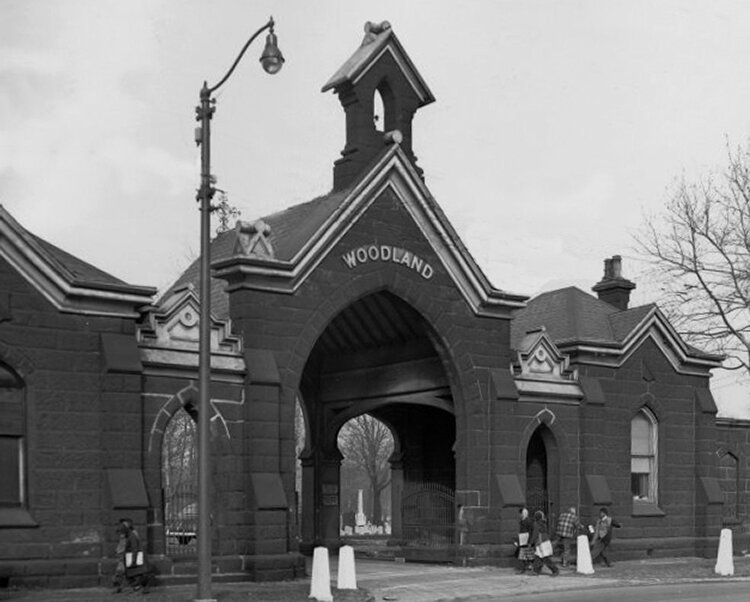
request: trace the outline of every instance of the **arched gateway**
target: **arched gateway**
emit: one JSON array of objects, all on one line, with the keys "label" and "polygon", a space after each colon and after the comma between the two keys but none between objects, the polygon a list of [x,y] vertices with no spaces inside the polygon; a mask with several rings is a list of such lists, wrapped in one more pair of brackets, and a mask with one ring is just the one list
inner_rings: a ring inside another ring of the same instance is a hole
[{"label": "arched gateway", "polygon": [[[245,439],[246,456],[253,469],[278,473],[287,492],[294,474],[293,442],[290,436],[295,400],[300,399],[306,420],[306,444],[302,454],[300,549],[307,552],[319,543],[335,548],[340,542],[340,452],[336,444],[338,431],[346,421],[365,412],[389,425],[397,446],[392,458],[392,543],[442,549],[442,559],[454,559],[456,507],[474,523],[471,536],[489,543],[492,524],[488,514],[493,487],[493,446],[497,445],[503,417],[490,408],[499,386],[511,391],[510,320],[513,310],[524,306],[525,297],[494,289],[472,259],[425,187],[412,152],[411,122],[416,110],[434,100],[388,25],[371,26],[362,47],[323,88],[335,90],[346,110],[347,144],[335,167],[332,193],[251,224],[239,224],[237,231],[216,242],[215,276],[225,281],[233,332],[242,335],[251,383],[245,391],[257,436]],[[385,123],[375,124],[373,100],[380,89]],[[267,374],[254,375],[254,364],[264,365],[276,387],[254,382],[268,380]]]}]

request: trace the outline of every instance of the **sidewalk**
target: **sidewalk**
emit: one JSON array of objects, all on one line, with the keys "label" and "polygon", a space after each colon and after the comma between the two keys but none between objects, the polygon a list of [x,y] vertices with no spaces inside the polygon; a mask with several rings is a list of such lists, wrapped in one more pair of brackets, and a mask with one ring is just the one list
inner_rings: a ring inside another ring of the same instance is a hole
[{"label": "sidewalk", "polygon": [[[356,568],[359,590],[342,592],[332,589],[335,602],[397,601],[402,602],[454,602],[477,597],[496,599],[540,592],[594,588],[610,585],[629,586],[680,582],[740,580],[750,582],[750,558],[734,558],[735,577],[720,577],[713,572],[715,561],[695,558],[663,559],[617,562],[612,568],[596,567],[594,575],[579,575],[572,569],[561,569],[561,576],[554,578],[545,573],[540,576],[514,574],[513,569],[489,567],[463,568],[439,565],[402,564],[388,561],[358,560]],[[195,599],[196,585],[154,587],[149,594],[112,594],[110,589],[100,588],[68,590],[0,590],[0,599],[27,602],[100,602],[106,600],[143,600],[151,602],[186,602]],[[214,598],[221,602],[249,601],[254,602],[304,602],[308,600],[310,582],[308,578],[291,582],[261,583],[214,583],[212,589]],[[332,560],[332,585],[336,583],[336,561]]]}]

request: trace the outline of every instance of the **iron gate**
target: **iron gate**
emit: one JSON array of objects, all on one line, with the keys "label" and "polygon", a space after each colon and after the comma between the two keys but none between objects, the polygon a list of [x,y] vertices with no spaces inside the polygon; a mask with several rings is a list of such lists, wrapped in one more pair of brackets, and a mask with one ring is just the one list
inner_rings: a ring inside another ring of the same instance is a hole
[{"label": "iron gate", "polygon": [[442,547],[453,544],[455,540],[455,498],[454,491],[448,487],[437,483],[422,482],[418,483],[405,483],[401,502],[402,512],[402,535],[404,540],[410,544],[431,547]]},{"label": "iron gate", "polygon": [[553,518],[549,516],[550,512],[550,505],[547,491],[543,490],[535,490],[527,492],[527,507],[533,518],[534,511],[542,510],[549,521]]},{"label": "iron gate", "polygon": [[167,554],[171,556],[196,555],[197,505],[197,497],[195,487],[192,483],[176,487],[170,492],[165,491],[164,501],[165,505],[165,529]]}]

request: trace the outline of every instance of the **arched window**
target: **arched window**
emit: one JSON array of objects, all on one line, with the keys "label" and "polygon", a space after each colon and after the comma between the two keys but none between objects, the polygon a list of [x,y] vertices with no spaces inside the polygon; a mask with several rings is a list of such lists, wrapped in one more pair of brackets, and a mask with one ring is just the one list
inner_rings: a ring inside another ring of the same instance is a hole
[{"label": "arched window", "polygon": [[724,497],[724,507],[723,518],[727,521],[733,521],[738,519],[740,485],[739,474],[739,459],[730,452],[726,452],[720,459],[718,468],[719,480]]},{"label": "arched window", "polygon": [[373,122],[376,131],[381,132],[391,131],[396,126],[395,121],[395,109],[394,105],[395,101],[394,95],[387,81],[383,80],[378,85],[373,94]]},{"label": "arched window", "polygon": [[0,507],[24,507],[26,502],[25,489],[26,462],[25,457],[25,415],[23,383],[17,375],[9,368],[0,363],[0,408],[2,412],[2,419],[0,423]]},{"label": "arched window", "polygon": [[631,421],[631,492],[634,500],[656,503],[658,492],[658,481],[657,477],[658,461],[658,425],[655,417],[650,411],[644,408],[639,411]]},{"label": "arched window", "polygon": [[374,93],[373,102],[373,120],[375,128],[378,132],[383,132],[385,127],[385,104],[380,90],[376,89]]}]

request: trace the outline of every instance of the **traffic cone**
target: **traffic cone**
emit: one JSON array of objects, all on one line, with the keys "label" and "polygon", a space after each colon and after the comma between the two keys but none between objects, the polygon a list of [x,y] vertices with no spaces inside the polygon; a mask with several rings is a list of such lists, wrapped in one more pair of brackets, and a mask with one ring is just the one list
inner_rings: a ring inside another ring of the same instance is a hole
[{"label": "traffic cone", "polygon": [[595,572],[593,567],[591,555],[589,547],[589,542],[586,535],[579,535],[577,538],[577,558],[576,569],[577,573],[586,574],[592,574]]},{"label": "traffic cone", "polygon": [[340,548],[339,553],[338,567],[337,588],[341,590],[344,589],[357,589],[354,551],[352,546],[346,545]]},{"label": "traffic cone", "polygon": [[315,547],[313,557],[312,574],[309,598],[313,598],[319,602],[333,602],[330,584],[330,573],[328,551],[326,547]]},{"label": "traffic cone", "polygon": [[726,528],[721,530],[717,559],[714,572],[722,576],[732,576],[734,573],[733,552],[732,535],[732,530]]}]

